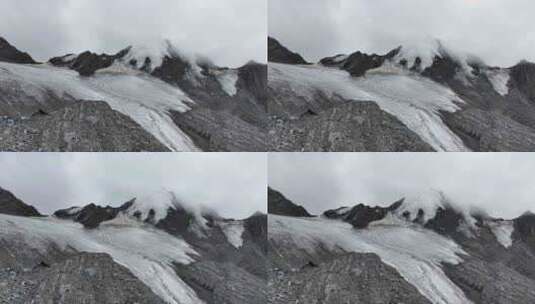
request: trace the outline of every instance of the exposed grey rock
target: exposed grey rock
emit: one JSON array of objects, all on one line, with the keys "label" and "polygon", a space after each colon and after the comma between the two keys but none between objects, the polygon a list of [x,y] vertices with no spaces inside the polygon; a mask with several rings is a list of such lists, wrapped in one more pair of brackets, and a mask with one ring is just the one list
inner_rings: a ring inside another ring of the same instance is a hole
[{"label": "exposed grey rock", "polygon": [[311,217],[311,216],[304,207],[295,204],[289,200],[281,193],[269,187],[268,188],[268,214],[274,214],[287,216],[300,217]]},{"label": "exposed grey rock", "polygon": [[524,125],[501,113],[494,111],[489,111],[473,108],[466,109],[453,113],[443,113],[443,120],[463,141],[468,147],[474,151],[481,151],[512,152],[516,151],[520,152],[535,151],[535,129]]},{"label": "exposed grey rock", "polygon": [[260,278],[242,269],[231,263],[219,263],[208,261],[203,261],[185,265],[177,266],[177,272],[180,277],[197,292],[197,295],[208,304],[247,304],[266,303],[267,293],[265,286],[266,282]]},{"label": "exposed grey rock", "polygon": [[275,62],[291,64],[307,64],[307,63],[302,56],[289,50],[281,44],[275,39],[271,37],[268,37],[268,62]]},{"label": "exposed grey rock", "polygon": [[349,101],[340,105],[334,103],[330,109],[317,111],[309,110],[296,119],[287,119],[273,116],[269,136],[274,151],[281,151],[349,152],[368,151],[389,151],[393,152],[410,151],[434,151],[432,147],[426,143],[395,117],[380,109],[375,102],[368,101]]},{"label": "exposed grey rock", "polygon": [[463,262],[457,265],[451,265],[447,264],[443,266],[444,269],[449,278],[462,289],[465,293],[474,303],[481,304],[485,303],[500,304],[514,303],[515,304],[526,304],[535,302],[535,292],[531,286],[535,286],[535,281],[524,276],[503,264],[499,262],[494,262],[486,261],[470,257],[466,257]]},{"label": "exposed grey rock", "polygon": [[249,151],[267,151],[266,138],[265,130],[253,124],[249,123],[225,110],[220,111],[211,109],[207,107],[198,107],[184,113],[172,112],[173,121],[194,141],[196,145],[205,151],[240,151],[244,152]]},{"label": "exposed grey rock", "polygon": [[33,206],[28,205],[19,199],[14,195],[10,192],[0,187],[0,213],[4,214],[20,216],[42,216]]},{"label": "exposed grey rock", "polygon": [[15,63],[24,64],[31,64],[36,63],[31,56],[27,53],[19,51],[16,47],[12,46],[9,42],[2,37],[0,37],[0,61]]},{"label": "exposed grey rock", "polygon": [[39,115],[26,119],[18,119],[11,122],[0,121],[0,151],[76,151],[80,152],[99,151],[127,151],[131,152],[142,151],[169,151],[167,148],[130,118],[112,109],[107,103],[100,101],[79,101],[71,105],[44,115]]},{"label": "exposed grey rock", "polygon": [[526,61],[523,61],[511,68],[511,76],[515,85],[517,86],[520,91],[526,95],[531,102],[535,102],[535,63],[531,63]]},{"label": "exposed grey rock", "polygon": [[406,282],[395,269],[383,263],[377,255],[352,253],[334,256],[331,260],[315,266],[309,265],[293,273],[274,273],[270,279],[270,296],[269,303],[309,303],[313,304],[364,303],[376,304],[431,303],[418,292],[415,287]]},{"label": "exposed grey rock", "polygon": [[6,268],[0,269],[0,303],[19,304],[33,303],[38,304],[63,304],[80,303],[89,304],[112,303],[124,303],[155,304],[164,302],[136,278],[124,267],[114,262],[107,254],[73,253],[58,261],[52,262],[35,261],[35,267],[24,271]]}]

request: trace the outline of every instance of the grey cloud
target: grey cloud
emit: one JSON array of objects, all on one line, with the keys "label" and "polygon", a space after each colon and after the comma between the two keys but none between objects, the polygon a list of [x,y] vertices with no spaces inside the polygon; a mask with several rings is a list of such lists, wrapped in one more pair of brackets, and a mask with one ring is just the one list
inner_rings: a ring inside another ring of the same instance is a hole
[{"label": "grey cloud", "polygon": [[35,206],[42,212],[50,213],[58,209],[76,205],[84,205],[90,203],[119,205],[134,197],[163,189],[174,190],[179,197],[189,204],[197,204],[213,209],[225,217],[244,218],[257,211],[266,212],[266,154],[244,153],[182,153],[178,154],[152,153],[1,153],[0,158],[0,186],[11,191],[24,201]]},{"label": "grey cloud", "polygon": [[414,195],[430,189],[442,190],[457,204],[479,207],[496,217],[513,218],[529,210],[535,213],[535,190],[532,177],[535,170],[535,155],[531,153],[522,154],[514,153],[336,153],[288,154],[276,153],[269,156],[268,181],[270,185],[314,213],[318,214],[328,209],[360,203],[386,206],[401,198]]},{"label": "grey cloud", "polygon": [[527,0],[438,0],[434,1],[422,0],[399,1],[395,0],[296,0],[292,1],[278,0],[269,0],[269,34],[278,38],[284,44],[303,55],[309,60],[316,61],[321,58],[339,53],[350,53],[358,50],[369,52],[384,53],[400,45],[417,42],[428,37],[441,39],[448,47],[479,56],[490,65],[512,66],[522,59],[535,61],[535,31],[531,12],[535,10],[535,2]]},{"label": "grey cloud", "polygon": [[198,53],[212,59],[217,65],[237,67],[251,60],[266,62],[267,7],[264,0],[183,0],[179,1],[169,0],[116,0],[112,1],[100,0],[24,0],[2,0],[0,4],[0,34],[20,49],[26,51],[39,60],[46,60],[51,57],[73,52],[91,51],[113,53],[131,44],[145,44],[164,39],[170,39],[181,49],[189,53]]}]

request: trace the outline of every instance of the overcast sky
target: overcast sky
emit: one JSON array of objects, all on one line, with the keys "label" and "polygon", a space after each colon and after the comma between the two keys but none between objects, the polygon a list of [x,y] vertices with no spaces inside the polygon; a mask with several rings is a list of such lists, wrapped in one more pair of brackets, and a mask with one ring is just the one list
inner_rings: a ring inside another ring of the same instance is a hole
[{"label": "overcast sky", "polygon": [[406,196],[414,196],[430,189],[441,190],[457,204],[480,207],[495,217],[513,218],[529,210],[535,213],[535,186],[534,188],[535,157],[534,153],[350,153],[308,153],[292,154],[272,153],[269,157],[268,179],[271,187],[282,192],[285,196],[308,209],[312,213],[319,214],[326,210],[344,206],[352,206],[360,203],[386,206]]},{"label": "overcast sky", "polygon": [[76,205],[85,205],[89,203],[119,205],[137,196],[157,191],[163,188],[175,191],[178,197],[190,204],[199,204],[214,209],[222,216],[236,218],[245,218],[257,211],[266,212],[266,155],[258,153],[88,153],[0,153],[0,187],[8,190],[27,203],[36,207],[40,212],[49,214],[58,209]]},{"label": "overcast sky", "polygon": [[265,0],[114,0],[0,0],[0,34],[18,48],[31,54],[35,59],[44,61],[54,56],[91,50],[97,52],[115,53],[127,46],[133,44],[151,43],[160,39],[170,39],[181,49],[187,52],[197,52],[205,55],[221,66],[240,66],[250,60],[266,62],[267,5]]},{"label": "overcast sky", "polygon": [[357,50],[369,52],[384,53],[408,42],[412,44],[429,37],[440,39],[451,48],[477,55],[491,65],[512,66],[522,59],[535,60],[535,24],[533,20],[535,2],[530,0],[360,0],[269,0],[269,33],[291,49],[300,53],[309,61],[316,61],[321,58],[341,53],[351,53]]}]

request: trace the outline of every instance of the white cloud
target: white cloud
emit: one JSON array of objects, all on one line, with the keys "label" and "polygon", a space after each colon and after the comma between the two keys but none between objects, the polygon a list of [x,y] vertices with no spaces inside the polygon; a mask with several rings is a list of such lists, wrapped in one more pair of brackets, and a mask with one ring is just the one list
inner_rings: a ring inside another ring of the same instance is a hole
[{"label": "white cloud", "polygon": [[310,60],[316,60],[339,53],[351,53],[358,50],[368,52],[385,53],[401,44],[412,43],[430,37],[442,39],[446,44],[460,50],[478,55],[490,65],[510,66],[522,59],[535,61],[535,31],[531,14],[535,8],[535,2],[527,0],[408,0],[404,1],[392,0],[296,0],[292,1],[278,0],[269,0],[269,33],[294,50],[299,52]]},{"label": "white cloud", "polygon": [[84,205],[89,203],[119,205],[134,197],[159,190],[163,188],[175,191],[179,197],[191,204],[199,204],[213,209],[225,217],[244,218],[257,211],[266,212],[266,155],[261,153],[70,153],[0,153],[0,187],[10,191],[27,203],[33,205],[41,211],[47,213],[74,205]]},{"label": "white cloud", "polygon": [[26,51],[39,60],[47,60],[51,57],[73,52],[92,51],[114,53],[129,45],[149,43],[161,39],[170,39],[187,53],[199,53],[210,58],[217,64],[224,66],[240,66],[250,60],[266,62],[267,7],[264,0],[177,0],[116,0],[112,1],[100,0],[28,0],[24,1],[12,0],[1,0],[0,5],[0,27],[5,38],[21,50]]},{"label": "white cloud", "polygon": [[328,209],[339,207],[343,205],[350,206],[360,203],[386,206],[403,197],[416,195],[431,188],[442,190],[457,203],[482,208],[494,216],[508,218],[515,217],[529,210],[535,212],[535,191],[532,178],[535,167],[535,154],[509,153],[330,153],[288,154],[276,153],[269,156],[268,180],[270,185],[298,203],[302,204],[312,212],[318,214]]}]

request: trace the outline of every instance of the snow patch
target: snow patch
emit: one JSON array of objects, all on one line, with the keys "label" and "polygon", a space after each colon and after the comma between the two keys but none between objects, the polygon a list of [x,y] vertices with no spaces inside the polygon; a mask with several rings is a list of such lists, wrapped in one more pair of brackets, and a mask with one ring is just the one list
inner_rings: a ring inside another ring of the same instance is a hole
[{"label": "snow patch", "polygon": [[54,244],[63,249],[72,248],[80,252],[106,253],[110,255],[114,261],[126,267],[139,279],[166,302],[174,304],[191,304],[204,303],[189,286],[176,275],[172,263],[190,264],[198,254],[188,243],[181,239],[138,222],[131,222],[127,225],[118,226],[109,223],[96,229],[89,230],[77,223],[50,218],[28,218],[4,215],[0,215],[0,237],[6,239],[13,239],[24,242],[30,247],[45,253],[49,245]]},{"label": "snow patch", "polygon": [[463,260],[457,254],[466,254],[455,242],[429,230],[415,226],[401,225],[374,225],[367,229],[355,230],[350,224],[339,221],[320,218],[298,218],[270,215],[268,219],[269,240],[282,246],[295,246],[312,254],[319,248],[328,248],[334,251],[341,249],[345,251],[363,253],[375,253],[387,264],[393,267],[411,284],[422,294],[433,303],[440,304],[463,303],[472,303],[458,287],[446,276],[441,267],[442,262],[457,264]]},{"label": "snow patch", "polygon": [[513,221],[501,221],[497,222],[488,222],[488,224],[491,230],[500,244],[506,248],[508,248],[513,245],[512,244],[513,242],[512,238],[512,234],[514,231],[514,225]]},{"label": "snow patch", "polygon": [[508,85],[510,78],[510,74],[508,70],[504,69],[497,69],[495,70],[488,70],[486,71],[486,75],[493,87],[496,92],[503,96],[507,95],[509,93],[509,89]]},{"label": "snow patch", "polygon": [[138,123],[141,127],[151,134],[163,144],[173,151],[200,151],[183,131],[178,128],[169,115],[169,111],[185,112],[190,109],[187,103],[194,103],[183,91],[160,80],[142,73],[118,74],[98,73],[91,77],[80,77],[77,72],[68,69],[58,68],[46,64],[40,65],[21,65],[5,63],[0,63],[0,67],[3,71],[0,75],[0,84],[8,88],[16,85],[27,96],[43,103],[47,102],[48,92],[52,92],[59,96],[71,96],[77,99],[94,100],[101,100],[106,102],[114,109],[128,116]]},{"label": "snow patch", "polygon": [[445,125],[440,116],[439,111],[455,112],[460,108],[455,104],[465,102],[449,88],[414,73],[402,73],[396,74],[374,73],[358,78],[352,77],[345,71],[334,68],[329,68],[318,65],[304,66],[298,66],[275,63],[269,63],[268,68],[268,85],[282,94],[294,95],[312,103],[319,92],[331,97],[337,95],[349,100],[360,101],[375,101],[381,109],[396,117],[435,149],[439,151],[468,151],[462,140]]},{"label": "snow patch", "polygon": [[131,216],[139,215],[139,219],[142,221],[146,221],[148,219],[151,212],[154,214],[152,220],[153,223],[157,223],[166,217],[169,209],[176,209],[177,201],[175,196],[171,191],[161,190],[142,197],[136,198],[132,205],[126,210],[126,213]]},{"label": "snow patch", "polygon": [[394,61],[398,63],[402,60],[407,61],[407,68],[412,68],[415,64],[418,57],[421,62],[418,71],[421,72],[433,64],[435,57],[443,58],[448,57],[459,64],[465,75],[471,75],[472,69],[468,63],[479,59],[462,52],[457,51],[449,47],[445,46],[443,42],[437,39],[425,38],[427,39],[422,39],[415,43],[410,43],[402,46],[398,54],[394,57]]},{"label": "snow patch", "polygon": [[408,212],[410,213],[408,220],[412,222],[417,219],[419,210],[423,210],[422,224],[424,224],[431,219],[435,217],[437,211],[439,207],[444,207],[443,202],[444,204],[445,197],[443,193],[437,190],[429,189],[429,190],[421,192],[417,195],[410,197],[405,198],[402,204],[394,213],[403,218],[403,213]]},{"label": "snow patch", "polygon": [[233,96],[237,94],[237,89],[236,84],[238,80],[238,72],[234,70],[229,70],[222,72],[217,75],[216,78],[221,86],[221,87],[229,96]]},{"label": "snow patch", "polygon": [[236,248],[240,248],[243,244],[243,240],[242,235],[244,231],[244,227],[243,222],[239,221],[232,221],[228,222],[220,222],[219,225],[221,228],[226,237],[230,244],[231,244]]}]

